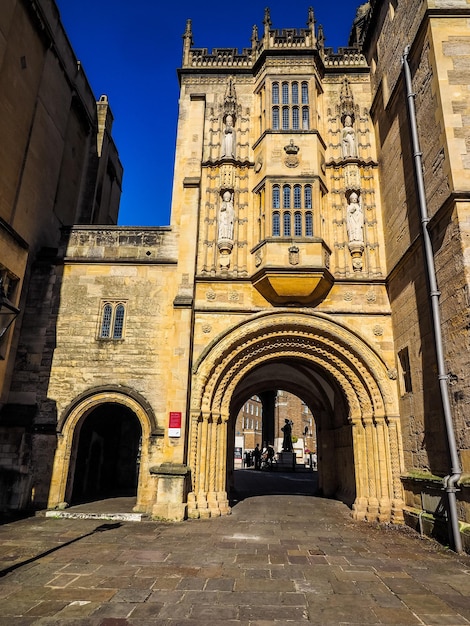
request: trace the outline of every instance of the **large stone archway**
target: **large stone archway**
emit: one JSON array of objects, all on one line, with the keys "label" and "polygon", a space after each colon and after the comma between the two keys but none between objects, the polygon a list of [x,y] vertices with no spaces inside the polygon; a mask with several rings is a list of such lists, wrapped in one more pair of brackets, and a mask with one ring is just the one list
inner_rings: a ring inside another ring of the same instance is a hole
[{"label": "large stone archway", "polygon": [[303,367],[332,380],[341,393],[347,410],[346,421],[350,433],[355,479],[355,491],[352,506],[354,518],[398,522],[402,520],[402,491],[400,476],[403,466],[401,436],[394,375],[377,353],[355,333],[322,314],[290,311],[261,314],[230,329],[207,348],[194,365],[192,387],[188,461],[192,471],[192,491],[188,497],[188,516],[193,517],[205,517],[227,513],[229,509],[227,494],[227,452],[231,403],[241,384],[255,369],[277,362],[301,363]]},{"label": "large stone archway", "polygon": [[[78,397],[66,410],[58,423],[57,443],[48,502],[48,508],[53,509],[70,502],[72,495],[73,483],[71,479],[74,471],[78,448],[78,434],[85,419],[96,409],[105,405],[115,404],[130,410],[140,424],[142,435],[142,442],[148,442],[151,436],[157,434],[158,429],[153,413],[145,400],[130,390],[110,386],[91,390]],[[138,480],[135,510],[141,511],[150,509],[155,497],[154,489],[148,479],[151,462],[148,445],[142,445],[140,453],[140,468]]]}]

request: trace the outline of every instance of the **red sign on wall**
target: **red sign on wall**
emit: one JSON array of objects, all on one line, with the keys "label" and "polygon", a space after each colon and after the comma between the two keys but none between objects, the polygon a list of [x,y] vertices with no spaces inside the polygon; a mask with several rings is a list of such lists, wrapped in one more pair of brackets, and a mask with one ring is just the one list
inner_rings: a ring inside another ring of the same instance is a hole
[{"label": "red sign on wall", "polygon": [[181,437],[181,428],[182,412],[170,412],[169,417],[169,426],[168,433],[170,437]]}]

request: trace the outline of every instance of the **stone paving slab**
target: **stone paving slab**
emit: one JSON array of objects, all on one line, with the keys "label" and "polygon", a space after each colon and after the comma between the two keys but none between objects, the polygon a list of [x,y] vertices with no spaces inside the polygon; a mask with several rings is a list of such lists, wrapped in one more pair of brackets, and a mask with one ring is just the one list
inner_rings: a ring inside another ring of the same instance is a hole
[{"label": "stone paving slab", "polygon": [[83,626],[188,626],[196,624],[254,626],[308,624],[339,626],[393,625],[398,626],[470,626],[470,556],[458,556],[427,538],[421,538],[409,529],[354,522],[347,507],[339,502],[303,495],[266,495],[246,498],[233,507],[232,515],[208,520],[189,520],[183,523],[107,521],[88,519],[35,517],[0,525],[0,625]]}]

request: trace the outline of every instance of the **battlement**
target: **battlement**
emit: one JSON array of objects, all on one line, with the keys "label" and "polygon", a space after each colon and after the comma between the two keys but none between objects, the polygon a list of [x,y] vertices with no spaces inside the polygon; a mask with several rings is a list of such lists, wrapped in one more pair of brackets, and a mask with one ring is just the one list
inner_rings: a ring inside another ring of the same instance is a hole
[{"label": "battlement", "polygon": [[243,49],[241,53],[235,48],[217,48],[213,49],[212,53],[209,53],[207,48],[194,48],[189,50],[188,66],[205,68],[216,67],[252,67],[253,63],[253,53],[251,49]]},{"label": "battlement", "polygon": [[362,67],[367,68],[367,62],[359,47],[344,47],[335,52],[330,48],[324,48],[325,38],[321,26],[316,30],[313,10],[309,9],[307,28],[291,28],[277,29],[271,28],[271,22],[268,9],[265,10],[264,31],[262,36],[258,36],[258,28],[253,26],[251,41],[251,48],[243,48],[241,52],[236,48],[214,48],[211,52],[206,48],[193,48],[192,27],[192,21],[187,19],[186,30],[183,36],[184,43],[182,68],[252,68],[259,58],[270,51],[317,51],[326,67]]},{"label": "battlement", "polygon": [[326,48],[323,50],[322,57],[324,63],[326,67],[332,67],[336,66],[344,68],[353,66],[360,67],[368,67],[365,57],[359,49],[355,47],[341,47],[336,54],[332,48]]},{"label": "battlement", "polygon": [[296,29],[291,28],[287,29],[273,29],[269,30],[268,43],[268,49],[283,48],[309,48],[316,47],[316,40],[314,32],[308,29]]}]

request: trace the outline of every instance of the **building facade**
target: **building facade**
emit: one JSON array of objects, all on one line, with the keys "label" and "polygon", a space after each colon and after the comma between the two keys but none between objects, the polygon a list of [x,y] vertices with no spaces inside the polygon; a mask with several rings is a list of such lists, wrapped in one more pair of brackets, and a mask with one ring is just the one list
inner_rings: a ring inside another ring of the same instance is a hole
[{"label": "building facade", "polygon": [[[443,507],[451,521],[470,524],[470,443],[467,371],[468,353],[468,289],[467,234],[470,177],[469,8],[457,0],[375,0],[359,7],[348,45],[337,52],[325,47],[325,36],[309,9],[306,28],[276,30],[266,9],[262,29],[253,28],[249,48],[195,49],[189,19],[184,36],[171,224],[168,228],[134,228],[92,225],[63,228],[56,264],[47,264],[50,288],[40,302],[49,315],[41,320],[42,358],[37,364],[35,429],[27,471],[33,476],[27,497],[34,505],[56,508],[114,490],[136,493],[136,509],[166,519],[209,517],[229,513],[237,414],[250,397],[258,396],[263,404],[262,441],[274,440],[274,391],[281,389],[300,397],[315,419],[319,486],[325,496],[336,497],[350,506],[354,519],[414,523],[421,515],[437,525]],[[20,398],[30,377],[27,359],[17,358],[10,389],[11,398]],[[431,260],[439,290],[428,287]],[[24,354],[25,340],[20,337],[18,355]],[[452,541],[459,550],[454,524]]]},{"label": "building facade", "polygon": [[[0,165],[2,172],[0,187],[0,271],[2,303],[0,307],[0,321],[5,310],[4,299],[20,312],[13,326],[0,337],[0,506],[18,508],[30,505],[33,489],[33,475],[44,429],[37,417],[41,401],[41,363],[48,360],[48,342],[44,334],[49,314],[50,294],[56,279],[57,255],[62,227],[74,224],[117,224],[123,171],[111,134],[113,118],[106,95],[96,99],[63,29],[54,0],[12,0],[2,4],[0,11]],[[55,426],[50,424],[44,428],[55,434]]]}]

